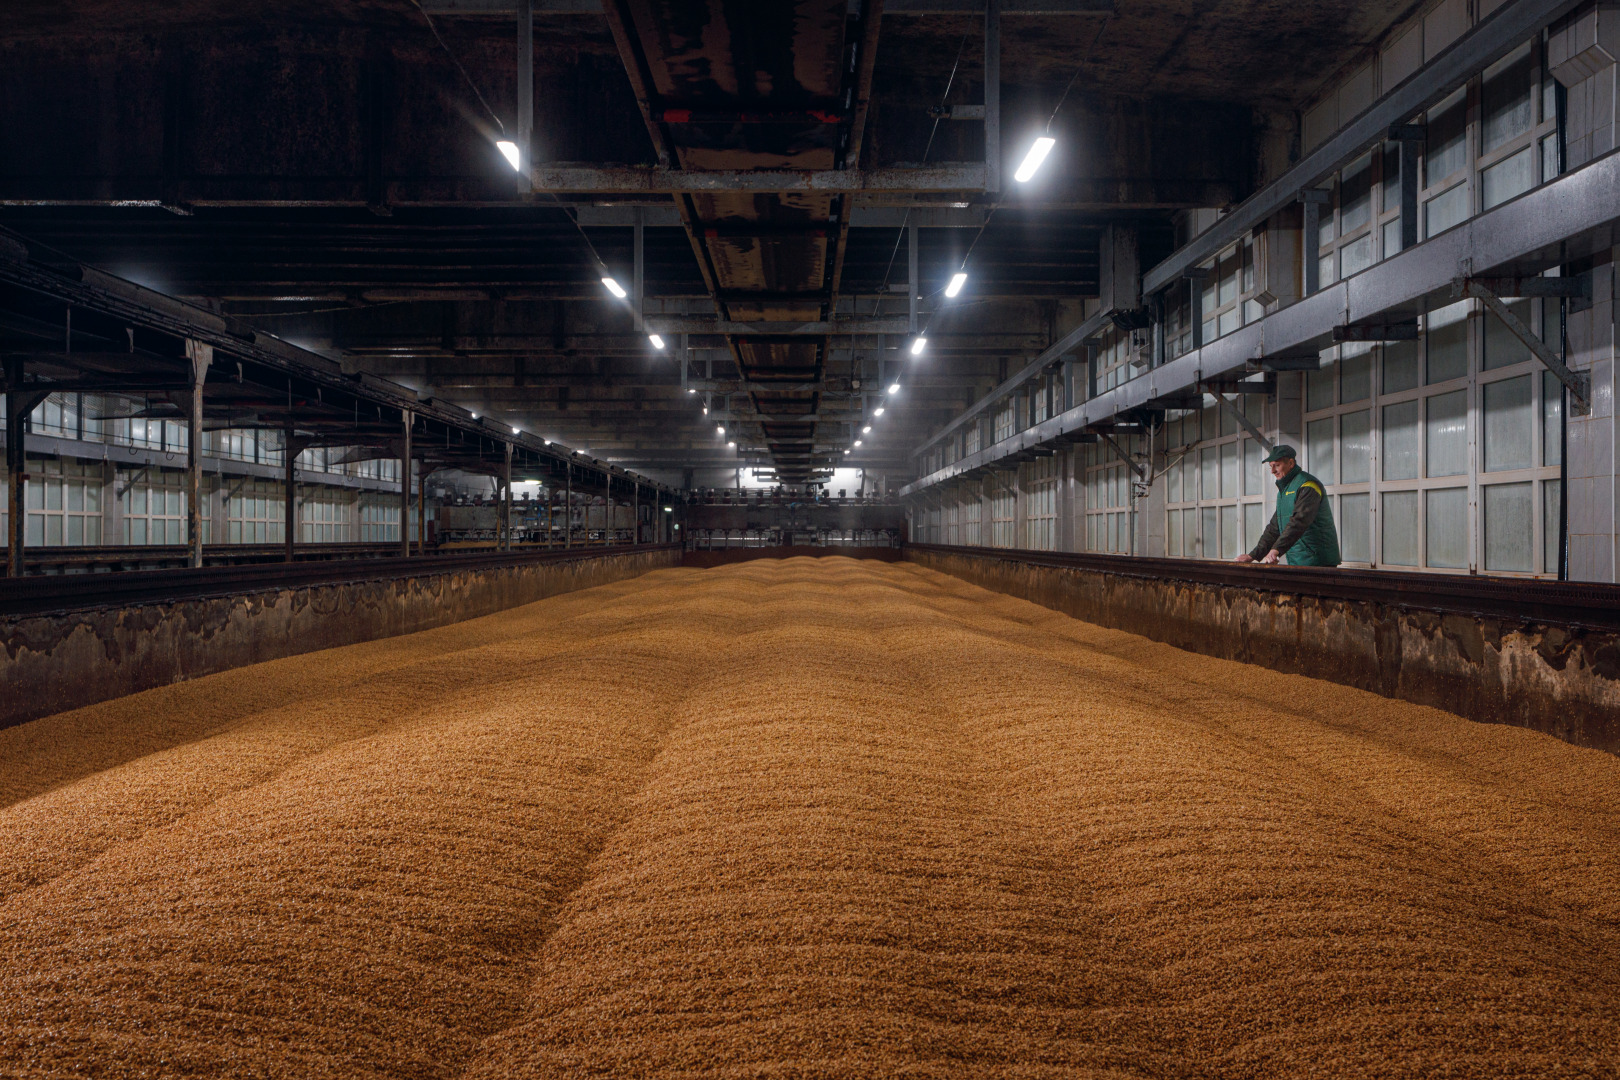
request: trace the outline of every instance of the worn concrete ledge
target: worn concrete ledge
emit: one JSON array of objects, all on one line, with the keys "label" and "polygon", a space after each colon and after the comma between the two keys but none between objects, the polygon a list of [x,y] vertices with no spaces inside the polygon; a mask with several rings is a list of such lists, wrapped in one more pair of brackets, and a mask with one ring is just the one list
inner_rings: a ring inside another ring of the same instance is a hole
[{"label": "worn concrete ledge", "polygon": [[[678,545],[558,554],[539,559],[491,555],[482,560],[418,560],[407,570],[386,570],[382,561],[357,562],[345,576],[329,563],[315,571],[335,580],[281,584],[261,580],[234,592],[213,586],[208,594],[98,606],[74,603],[61,610],[0,614],[0,689],[0,727],[163,685],[266,660],[433,628],[533,602],[550,596],[630,578],[655,569],[680,565],[681,552]],[[177,593],[185,593],[185,575],[218,574],[208,571],[159,571],[157,575],[173,575]],[[124,575],[103,575],[108,584]]]},{"label": "worn concrete ledge", "polygon": [[[1504,614],[1510,605],[1466,600],[1467,579],[1438,581],[1430,607],[1402,573],[1404,599],[1391,601],[1389,586],[1372,571],[1346,571],[1314,576],[1278,569],[1244,571],[1275,585],[1244,586],[1188,578],[1217,571],[1187,564],[1180,578],[1062,564],[1109,561],[1106,557],[1052,556],[912,545],[905,548],[907,560],[1093,623],[1130,632],[1191,651],[1325,679],[1458,714],[1477,721],[1530,727],[1578,745],[1620,753],[1620,627],[1604,625],[1601,608],[1563,606],[1556,602],[1571,586],[1548,589],[1548,602],[1537,604],[1535,582],[1514,583],[1517,614]],[[1381,599],[1354,599],[1358,584]],[[1583,592],[1613,590],[1613,586],[1589,586]]]}]

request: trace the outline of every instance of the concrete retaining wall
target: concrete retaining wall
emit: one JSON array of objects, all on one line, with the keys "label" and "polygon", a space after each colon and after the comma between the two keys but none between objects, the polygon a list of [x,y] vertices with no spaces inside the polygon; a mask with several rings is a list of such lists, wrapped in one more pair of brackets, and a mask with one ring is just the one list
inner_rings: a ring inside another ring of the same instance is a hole
[{"label": "concrete retaining wall", "polygon": [[368,578],[359,570],[353,580],[298,587],[265,587],[244,594],[0,617],[0,689],[0,728],[150,688],[266,660],[446,625],[580,589],[613,582],[681,563],[678,547],[653,549],[434,571],[430,559],[419,574]]},{"label": "concrete retaining wall", "polygon": [[907,559],[993,590],[1022,598],[1082,620],[1131,632],[1191,651],[1317,677],[1444,710],[1478,721],[1531,727],[1578,745],[1620,753],[1620,633],[1587,627],[1421,610],[1412,607],[1120,574],[1022,561],[1016,557],[906,548]]}]

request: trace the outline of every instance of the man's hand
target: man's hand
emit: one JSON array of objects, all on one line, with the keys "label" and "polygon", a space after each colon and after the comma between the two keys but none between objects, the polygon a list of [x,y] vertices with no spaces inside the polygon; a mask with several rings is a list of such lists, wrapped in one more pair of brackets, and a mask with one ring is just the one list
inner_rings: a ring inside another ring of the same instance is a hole
[{"label": "man's hand", "polygon": [[1263,557],[1262,562],[1268,565],[1275,565],[1281,560],[1282,555],[1277,549],[1273,548]]},{"label": "man's hand", "polygon": [[1243,553],[1236,557],[1235,561],[1239,563],[1250,563],[1254,561],[1253,556],[1247,553]]}]

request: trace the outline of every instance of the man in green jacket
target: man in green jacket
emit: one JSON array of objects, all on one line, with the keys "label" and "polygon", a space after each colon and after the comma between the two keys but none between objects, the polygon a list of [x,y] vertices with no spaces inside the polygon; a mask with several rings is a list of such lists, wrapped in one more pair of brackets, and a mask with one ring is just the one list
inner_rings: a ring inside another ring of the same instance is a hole
[{"label": "man in green jacket", "polygon": [[[1264,460],[1269,466],[1279,491],[1276,510],[1253,551],[1239,556],[1236,561],[1275,564],[1285,558],[1290,566],[1337,566],[1340,561],[1339,546],[1331,510],[1321,481],[1299,468],[1294,447],[1278,444]],[[1279,522],[1285,523],[1279,531]]]}]

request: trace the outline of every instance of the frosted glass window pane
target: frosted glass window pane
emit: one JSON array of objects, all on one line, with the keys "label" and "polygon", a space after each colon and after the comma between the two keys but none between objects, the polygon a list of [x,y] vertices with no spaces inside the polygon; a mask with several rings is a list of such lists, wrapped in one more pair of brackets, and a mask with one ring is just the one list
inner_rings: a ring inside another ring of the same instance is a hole
[{"label": "frosted glass window pane", "polygon": [[1196,557],[1198,552],[1197,532],[1198,528],[1198,523],[1197,519],[1198,511],[1193,509],[1183,510],[1183,555],[1187,557]]},{"label": "frosted glass window pane", "polygon": [[1372,197],[1372,155],[1369,153],[1346,167],[1341,175],[1340,196],[1341,234],[1351,232],[1370,221]]},{"label": "frosted glass window pane", "polygon": [[1253,439],[1243,441],[1244,473],[1244,495],[1262,495],[1265,472],[1261,445]]},{"label": "frosted glass window pane", "polygon": [[1221,498],[1235,498],[1238,494],[1239,479],[1238,472],[1238,447],[1236,443],[1228,443],[1220,446]]},{"label": "frosted glass window pane", "polygon": [[1181,555],[1181,511],[1170,511],[1167,516],[1167,554],[1173,557]]},{"label": "frosted glass window pane", "polygon": [[1383,257],[1388,258],[1401,251],[1401,231],[1399,218],[1386,223],[1382,228],[1383,242]]},{"label": "frosted glass window pane", "polygon": [[[1484,322],[1482,368],[1488,370],[1526,361],[1532,357],[1530,351],[1519,338],[1510,331],[1504,322],[1493,314],[1486,313]],[[1526,325],[1534,329],[1532,308],[1530,299],[1519,299],[1505,302],[1509,310]]]},{"label": "frosted glass window pane", "polygon": [[1561,482],[1556,479],[1542,482],[1543,500],[1543,572],[1557,574],[1560,549],[1560,530],[1559,526]]},{"label": "frosted glass window pane", "polygon": [[102,521],[100,517],[90,517],[86,519],[85,544],[92,546],[100,545],[102,541]]},{"label": "frosted glass window pane", "polygon": [[1216,448],[1205,447],[1201,452],[1201,486],[1200,497],[1205,500],[1213,499],[1218,497],[1218,452]]},{"label": "frosted glass window pane", "polygon": [[1389,565],[1404,566],[1416,566],[1418,561],[1418,492],[1387,492],[1382,495],[1382,562]]},{"label": "frosted glass window pane", "polygon": [[1202,508],[1201,515],[1201,557],[1208,559],[1214,559],[1218,557],[1217,509],[1213,507]]},{"label": "frosted glass window pane", "polygon": [[1368,398],[1371,394],[1371,369],[1372,355],[1370,347],[1360,347],[1360,351],[1353,355],[1349,354],[1352,346],[1344,346],[1345,352],[1339,364],[1341,374],[1340,401],[1345,404],[1357,402]]},{"label": "frosted glass window pane", "polygon": [[1166,496],[1167,502],[1178,503],[1182,501],[1182,483],[1183,465],[1181,461],[1177,461],[1167,472],[1167,487]]},{"label": "frosted glass window pane", "polygon": [[1467,473],[1467,391],[1457,391],[1452,393],[1434,396],[1427,399],[1427,431],[1426,474],[1431,477],[1461,475]]},{"label": "frosted glass window pane", "polygon": [[1221,558],[1228,560],[1235,558],[1240,552],[1238,506],[1221,506],[1220,511],[1221,549]]},{"label": "frosted glass window pane", "polygon": [[1484,418],[1484,467],[1487,472],[1532,467],[1532,443],[1531,378],[1527,375],[1486,384],[1483,388]]},{"label": "frosted glass window pane", "polygon": [[1259,503],[1248,503],[1243,506],[1244,518],[1244,530],[1243,549],[1250,550],[1257,544],[1265,526],[1264,511],[1263,505]]},{"label": "frosted glass window pane", "polygon": [[[64,519],[62,515],[52,514],[45,517],[45,544],[52,546],[62,546],[64,542]],[[30,514],[30,525],[34,519]]]},{"label": "frosted glass window pane", "polygon": [[1388,394],[1412,389],[1419,385],[1419,368],[1420,342],[1413,340],[1394,343],[1383,346],[1383,381],[1382,392]]},{"label": "frosted glass window pane", "polygon": [[1482,207],[1488,210],[1531,189],[1536,183],[1537,162],[1534,147],[1528,146],[1519,152],[1483,171],[1481,175]]},{"label": "frosted glass window pane", "polygon": [[66,544],[71,545],[82,545],[84,541],[84,520],[82,516],[73,515],[67,518],[67,529]]},{"label": "frosted glass window pane", "polygon": [[1340,418],[1341,428],[1340,432],[1341,438],[1340,483],[1364,483],[1371,479],[1371,456],[1370,411],[1364,411],[1343,414]]},{"label": "frosted glass window pane", "polygon": [[1541,139],[1541,172],[1542,182],[1550,181],[1559,175],[1559,161],[1558,138],[1555,134]]},{"label": "frosted glass window pane", "polygon": [[1306,468],[1325,484],[1334,484],[1334,417],[1308,422],[1306,429]]},{"label": "frosted glass window pane", "polygon": [[1467,566],[1467,488],[1452,488],[1426,491],[1426,561],[1428,566],[1439,568],[1461,568]]},{"label": "frosted glass window pane", "polygon": [[1533,125],[1533,61],[1530,48],[1526,45],[1488,70],[1482,82],[1480,103],[1482,151],[1487,152],[1530,130]]},{"label": "frosted glass window pane", "polygon": [[1486,571],[1528,571],[1533,569],[1533,485],[1528,482],[1486,486],[1483,490],[1485,565]]},{"label": "frosted glass window pane", "polygon": [[1461,88],[1427,114],[1427,139],[1424,158],[1424,186],[1432,186],[1467,164],[1467,88]]},{"label": "frosted glass window pane", "polygon": [[1467,301],[1461,301],[1425,315],[1424,323],[1427,358],[1427,382],[1433,384],[1464,376],[1468,373],[1467,336]]},{"label": "frosted glass window pane", "polygon": [[40,546],[44,544],[44,514],[31,513],[26,515],[25,528],[25,546]]},{"label": "frosted glass window pane", "polygon": [[1415,479],[1419,474],[1420,458],[1419,401],[1411,401],[1385,406],[1383,410],[1383,480]]},{"label": "frosted glass window pane", "polygon": [[1561,434],[1563,385],[1549,372],[1543,372],[1542,382],[1543,398],[1542,414],[1543,420],[1543,452],[1542,463],[1548,467],[1562,464],[1562,443]]},{"label": "frosted glass window pane", "polygon": [[1337,523],[1340,531],[1341,556],[1346,562],[1371,562],[1370,531],[1370,495],[1363,493],[1340,496],[1340,510]]},{"label": "frosted glass window pane", "polygon": [[1428,201],[1425,205],[1425,236],[1433,237],[1466,220],[1468,216],[1467,184],[1459,183],[1444,193]]},{"label": "frosted glass window pane", "polygon": [[1348,243],[1340,249],[1340,275],[1341,279],[1352,275],[1372,265],[1373,261],[1373,239],[1370,232],[1353,241]]},{"label": "frosted glass window pane", "polygon": [[1307,394],[1306,407],[1309,412],[1329,408],[1334,405],[1334,384],[1338,374],[1336,364],[1328,363],[1318,370],[1307,371]]},{"label": "frosted glass window pane", "polygon": [[1235,417],[1225,408],[1219,410],[1219,435],[1224,436],[1235,434],[1237,430],[1237,423]]}]

